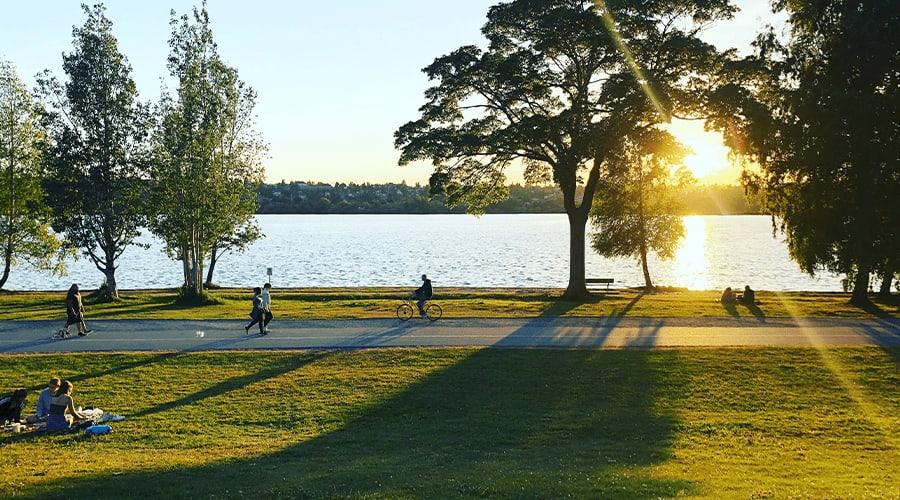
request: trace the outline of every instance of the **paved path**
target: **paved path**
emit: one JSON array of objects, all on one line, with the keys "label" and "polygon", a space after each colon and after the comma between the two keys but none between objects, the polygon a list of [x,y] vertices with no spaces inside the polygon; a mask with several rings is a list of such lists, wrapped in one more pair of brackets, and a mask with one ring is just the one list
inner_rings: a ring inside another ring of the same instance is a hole
[{"label": "paved path", "polygon": [[85,337],[76,336],[63,340],[51,340],[50,336],[60,326],[59,322],[29,321],[0,323],[0,353],[32,353],[122,351],[196,351],[219,350],[316,349],[350,349],[365,348],[463,346],[585,348],[671,348],[675,347],[857,345],[900,346],[900,319],[853,320],[849,319],[657,318],[534,318],[530,319],[443,319],[433,323],[416,318],[405,323],[393,319],[273,321],[270,335],[245,334],[241,320],[182,321],[175,320],[88,320],[95,333]]}]

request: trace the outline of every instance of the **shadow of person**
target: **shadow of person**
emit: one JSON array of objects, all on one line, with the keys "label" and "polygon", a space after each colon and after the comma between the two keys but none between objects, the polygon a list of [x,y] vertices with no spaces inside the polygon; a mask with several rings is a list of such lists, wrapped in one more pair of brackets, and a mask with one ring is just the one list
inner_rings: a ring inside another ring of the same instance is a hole
[{"label": "shadow of person", "polygon": [[729,315],[736,318],[741,317],[737,310],[737,304],[730,302],[719,302]]},{"label": "shadow of person", "polygon": [[764,312],[758,307],[756,303],[750,303],[748,304],[744,304],[747,308],[750,313],[760,322],[766,322],[766,316]]}]

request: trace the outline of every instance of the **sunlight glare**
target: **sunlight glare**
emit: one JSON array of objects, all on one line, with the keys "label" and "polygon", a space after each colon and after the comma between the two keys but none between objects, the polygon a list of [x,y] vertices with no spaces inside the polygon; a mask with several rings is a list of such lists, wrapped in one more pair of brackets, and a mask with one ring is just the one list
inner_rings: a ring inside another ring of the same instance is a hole
[{"label": "sunlight glare", "polygon": [[718,183],[723,184],[737,184],[740,173],[740,168],[734,164],[728,156],[729,152],[723,141],[720,133],[704,131],[702,122],[673,119],[672,124],[665,128],[679,141],[692,149],[694,153],[684,159],[684,164],[702,184]]},{"label": "sunlight glare", "polygon": [[685,236],[680,247],[676,253],[674,261],[675,285],[693,290],[704,290],[711,289],[707,273],[706,243],[707,239],[705,219],[701,216],[687,216],[682,219],[685,227]]}]

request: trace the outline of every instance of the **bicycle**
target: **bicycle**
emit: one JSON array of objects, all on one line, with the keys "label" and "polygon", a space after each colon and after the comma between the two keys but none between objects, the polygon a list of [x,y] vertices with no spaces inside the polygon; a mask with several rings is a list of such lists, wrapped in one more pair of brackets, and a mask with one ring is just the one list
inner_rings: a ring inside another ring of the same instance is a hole
[{"label": "bicycle", "polygon": [[[398,306],[396,310],[397,317],[402,321],[407,321],[413,316],[417,308],[413,297],[403,298],[403,303]],[[441,306],[432,302],[430,298],[423,305],[426,317],[432,322],[436,321],[442,317],[442,310]]]}]

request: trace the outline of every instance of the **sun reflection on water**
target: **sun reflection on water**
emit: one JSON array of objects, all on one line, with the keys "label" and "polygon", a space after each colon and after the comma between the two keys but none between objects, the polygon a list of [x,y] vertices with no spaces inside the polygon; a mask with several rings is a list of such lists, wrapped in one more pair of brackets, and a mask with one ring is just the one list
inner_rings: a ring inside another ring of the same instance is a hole
[{"label": "sun reflection on water", "polygon": [[675,275],[675,286],[696,290],[704,290],[711,289],[708,273],[708,263],[706,253],[707,236],[706,231],[706,220],[701,216],[688,216],[683,218],[685,229],[685,234],[680,247],[675,254],[673,270]]}]

